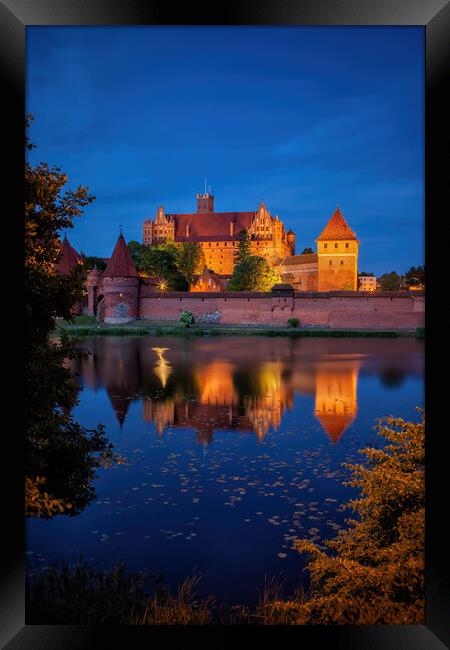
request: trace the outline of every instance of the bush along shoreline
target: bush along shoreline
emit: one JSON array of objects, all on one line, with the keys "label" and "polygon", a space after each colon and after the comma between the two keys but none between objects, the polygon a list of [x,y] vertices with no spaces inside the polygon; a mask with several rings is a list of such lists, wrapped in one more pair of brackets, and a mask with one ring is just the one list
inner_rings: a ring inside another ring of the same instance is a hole
[{"label": "bush along shoreline", "polygon": [[82,559],[74,565],[63,564],[29,573],[26,584],[26,624],[86,624],[179,625],[226,624],[301,625],[307,624],[330,625],[422,625],[425,620],[424,568],[425,506],[424,472],[425,464],[425,414],[419,409],[421,421],[411,422],[391,417],[379,420],[377,429],[385,445],[359,450],[366,460],[361,464],[346,464],[351,476],[345,484],[359,488],[359,495],[344,506],[355,514],[333,540],[328,540],[320,547],[305,539],[294,540],[293,548],[308,555],[307,568],[312,582],[306,592],[301,585],[290,599],[283,595],[281,582],[274,578],[267,583],[256,606],[223,607],[212,596],[198,597],[197,590],[200,576],[195,575],[183,582],[174,595],[164,587],[162,576],[139,572],[127,573],[124,562],[108,571],[93,570]]}]

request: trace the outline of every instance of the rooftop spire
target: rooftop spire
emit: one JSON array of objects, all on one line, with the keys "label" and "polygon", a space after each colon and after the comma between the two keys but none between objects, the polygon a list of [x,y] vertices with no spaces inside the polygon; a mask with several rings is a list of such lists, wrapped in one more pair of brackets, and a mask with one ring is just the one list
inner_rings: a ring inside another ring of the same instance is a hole
[{"label": "rooftop spire", "polygon": [[66,232],[65,234],[62,243],[60,243],[60,247],[61,255],[58,262],[56,267],[59,274],[67,274],[80,262],[82,262],[82,257],[70,244]]},{"label": "rooftop spire", "polygon": [[316,240],[316,241],[329,240],[354,240],[358,241],[355,233],[350,228],[344,218],[338,206],[337,205],[336,209],[322,232]]},{"label": "rooftop spire", "polygon": [[106,277],[137,277],[138,275],[125,241],[125,240],[121,231],[112,255],[103,274]]}]

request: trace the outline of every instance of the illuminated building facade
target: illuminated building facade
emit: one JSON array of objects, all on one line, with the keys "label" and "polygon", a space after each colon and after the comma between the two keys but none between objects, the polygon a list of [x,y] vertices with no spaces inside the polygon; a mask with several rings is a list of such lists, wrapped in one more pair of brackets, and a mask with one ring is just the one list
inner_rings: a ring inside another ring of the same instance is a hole
[{"label": "illuminated building facade", "polygon": [[295,253],[295,234],[291,231],[287,232],[278,215],[272,216],[263,203],[260,203],[258,210],[246,212],[214,212],[214,195],[208,191],[203,194],[197,194],[197,211],[193,213],[184,213],[178,214],[166,213],[164,207],[160,206],[154,219],[148,216],[143,225],[143,243],[148,246],[160,244],[170,239],[177,247],[184,242],[194,242],[199,243],[203,251],[207,268],[220,276],[232,275],[234,267],[234,255],[238,246],[238,237],[242,230],[247,231],[250,237],[251,253],[265,258],[273,265],[278,265],[282,259]]}]

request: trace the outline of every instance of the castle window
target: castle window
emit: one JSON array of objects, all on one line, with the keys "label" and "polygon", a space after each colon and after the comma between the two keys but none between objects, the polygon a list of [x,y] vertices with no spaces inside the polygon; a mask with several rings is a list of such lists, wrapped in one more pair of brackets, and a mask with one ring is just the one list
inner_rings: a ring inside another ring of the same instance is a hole
[{"label": "castle window", "polygon": [[211,247],[211,241],[209,244],[209,247]]},{"label": "castle window", "polygon": [[324,243],[324,248],[327,248],[327,243]]},{"label": "castle window", "polygon": [[345,247],[348,248],[349,248],[349,243],[347,243],[349,242],[345,243]]},{"label": "castle window", "polygon": [[338,243],[335,243],[334,247],[337,248],[338,248]]},{"label": "castle window", "polygon": [[344,262],[342,260],[340,263],[342,267],[344,263]]},{"label": "castle window", "polygon": [[330,259],[329,265],[332,266],[332,262]]}]

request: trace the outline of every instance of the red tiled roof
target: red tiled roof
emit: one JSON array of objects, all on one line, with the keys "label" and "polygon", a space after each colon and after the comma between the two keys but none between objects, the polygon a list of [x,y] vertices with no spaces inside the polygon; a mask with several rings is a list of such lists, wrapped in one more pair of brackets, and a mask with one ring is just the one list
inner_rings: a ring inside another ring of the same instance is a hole
[{"label": "red tiled roof", "polygon": [[[250,212],[222,212],[179,214],[165,215],[173,218],[175,222],[175,241],[181,241],[186,239],[186,226],[189,225],[188,241],[206,241],[220,239],[224,241],[229,240],[237,240],[240,231],[244,229],[248,230],[252,221],[255,216],[255,211]],[[234,234],[230,236],[230,223],[234,222]]]},{"label": "red tiled roof", "polygon": [[355,233],[350,228],[344,218],[338,206],[320,236],[314,241],[331,240],[357,240]]},{"label": "red tiled roof", "polygon": [[122,234],[120,234],[112,255],[102,275],[106,277],[137,277],[138,275],[128,249],[124,238]]},{"label": "red tiled roof", "polygon": [[57,271],[60,275],[64,275],[70,273],[73,268],[79,263],[82,262],[82,258],[80,254],[71,246],[66,235],[61,243],[60,241],[61,256],[56,266]]}]

